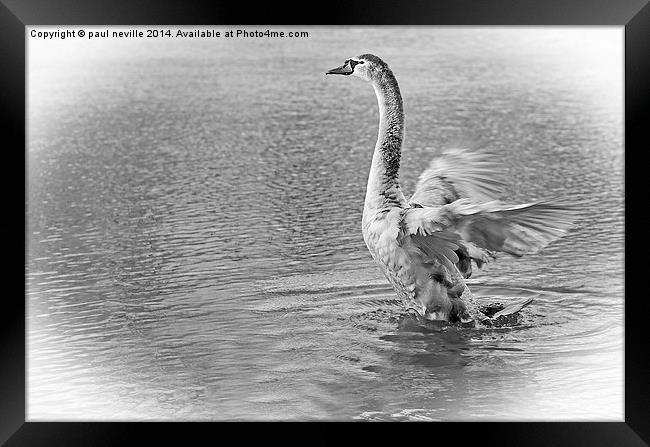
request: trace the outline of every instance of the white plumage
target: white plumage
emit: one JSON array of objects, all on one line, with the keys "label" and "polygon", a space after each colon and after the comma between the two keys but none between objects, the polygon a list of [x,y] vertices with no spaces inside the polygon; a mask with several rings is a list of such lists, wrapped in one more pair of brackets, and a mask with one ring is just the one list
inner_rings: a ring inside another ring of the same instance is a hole
[{"label": "white plumage", "polygon": [[369,251],[406,305],[427,319],[469,323],[478,317],[476,305],[464,279],[472,274],[472,263],[480,267],[494,257],[496,251],[518,256],[536,252],[557,238],[566,234],[576,214],[566,201],[542,201],[518,205],[509,205],[497,200],[503,191],[504,181],[501,165],[493,154],[469,149],[448,149],[435,158],[419,178],[413,195],[407,201],[399,186],[398,175],[404,129],[404,118],[401,94],[393,73],[383,61],[374,55],[367,54],[348,60],[341,67],[331,70],[327,74],[353,75],[371,83],[377,96],[380,112],[379,133],[369,173],[362,224],[363,236]]}]

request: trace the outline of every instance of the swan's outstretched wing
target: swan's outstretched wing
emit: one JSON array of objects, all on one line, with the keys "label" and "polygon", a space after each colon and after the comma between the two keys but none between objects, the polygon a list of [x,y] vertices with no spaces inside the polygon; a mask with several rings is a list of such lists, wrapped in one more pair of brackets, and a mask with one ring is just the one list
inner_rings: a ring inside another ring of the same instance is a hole
[{"label": "swan's outstretched wing", "polygon": [[437,245],[438,233],[445,232],[444,240],[449,241],[448,233],[458,235],[457,245],[469,243],[486,250],[504,252],[516,256],[536,252],[554,240],[566,234],[571,226],[576,216],[576,211],[564,201],[545,201],[513,206],[505,205],[498,201],[476,204],[468,199],[461,199],[440,207],[412,208],[404,214],[404,225],[407,233],[418,236],[414,240],[415,244],[424,239],[428,245]]},{"label": "swan's outstretched wing", "polygon": [[503,167],[494,154],[482,151],[463,149],[448,149],[432,160],[429,167],[419,177],[414,193],[408,202],[426,206],[438,206],[447,204],[461,198],[470,198],[476,201],[487,201],[496,199],[502,192],[505,184],[503,180]]}]

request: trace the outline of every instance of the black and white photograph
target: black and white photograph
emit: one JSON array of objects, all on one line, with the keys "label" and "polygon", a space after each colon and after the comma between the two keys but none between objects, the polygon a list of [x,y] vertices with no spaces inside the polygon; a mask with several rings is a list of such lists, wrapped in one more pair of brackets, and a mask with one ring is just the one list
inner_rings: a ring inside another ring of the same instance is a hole
[{"label": "black and white photograph", "polygon": [[620,26],[38,26],[26,26],[26,262],[25,404],[27,421],[624,421],[625,200],[624,177],[624,28]]}]

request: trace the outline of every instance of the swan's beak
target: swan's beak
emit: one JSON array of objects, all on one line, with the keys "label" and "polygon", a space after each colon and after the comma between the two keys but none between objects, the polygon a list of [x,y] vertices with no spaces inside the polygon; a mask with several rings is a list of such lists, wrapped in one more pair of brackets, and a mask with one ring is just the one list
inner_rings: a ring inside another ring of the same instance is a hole
[{"label": "swan's beak", "polygon": [[327,74],[331,74],[350,75],[353,71],[353,70],[348,63],[345,64],[341,66],[330,70],[326,72],[326,76]]}]

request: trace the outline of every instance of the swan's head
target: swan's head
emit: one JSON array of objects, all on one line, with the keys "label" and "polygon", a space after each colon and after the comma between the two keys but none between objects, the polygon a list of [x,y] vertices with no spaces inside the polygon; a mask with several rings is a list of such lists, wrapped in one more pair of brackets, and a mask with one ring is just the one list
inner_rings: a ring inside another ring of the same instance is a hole
[{"label": "swan's head", "polygon": [[330,70],[325,74],[330,74],[349,75],[357,77],[365,81],[371,82],[379,79],[383,73],[389,71],[387,64],[378,57],[371,54],[365,54],[360,56],[351,58],[345,61],[342,66]]}]

